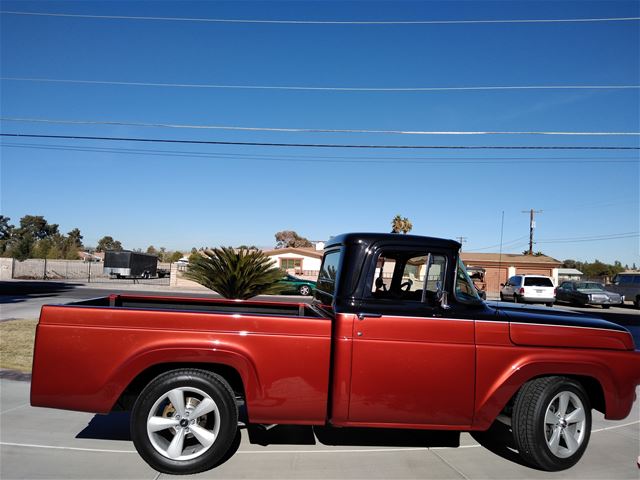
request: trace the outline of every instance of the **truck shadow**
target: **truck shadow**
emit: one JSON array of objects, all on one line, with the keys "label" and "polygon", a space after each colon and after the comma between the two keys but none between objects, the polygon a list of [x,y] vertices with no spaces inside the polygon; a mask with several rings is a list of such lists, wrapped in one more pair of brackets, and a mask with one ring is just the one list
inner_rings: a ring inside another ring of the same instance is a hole
[{"label": "truck shadow", "polygon": [[470,432],[472,437],[483,447],[493,453],[505,459],[523,466],[533,468],[524,462],[520,456],[515,445],[510,427],[497,421],[486,431],[480,432]]},{"label": "truck shadow", "polygon": [[[82,439],[115,440],[120,441],[131,441],[130,428],[130,412],[113,412],[106,415],[95,415],[84,429],[77,434],[75,438]],[[231,458],[240,447],[242,436],[241,431],[239,428],[228,452],[215,464],[213,468],[223,464]]]},{"label": "truck shadow", "polygon": [[248,429],[250,443],[264,446],[271,445],[314,445],[318,443],[330,446],[413,447],[459,447],[460,432],[448,431],[437,431],[375,428],[343,428],[279,425],[268,428],[250,425]]},{"label": "truck shadow", "polygon": [[[266,427],[259,425],[250,425],[246,429],[250,443],[264,446],[273,445],[314,445],[318,443],[333,446],[368,446],[391,447],[459,447],[460,432],[448,431],[413,430],[372,428],[341,428],[288,425],[276,425],[272,427]],[[84,429],[75,436],[79,439],[93,439],[127,441],[131,441],[130,430],[130,412],[113,412],[106,415],[95,415]]]}]

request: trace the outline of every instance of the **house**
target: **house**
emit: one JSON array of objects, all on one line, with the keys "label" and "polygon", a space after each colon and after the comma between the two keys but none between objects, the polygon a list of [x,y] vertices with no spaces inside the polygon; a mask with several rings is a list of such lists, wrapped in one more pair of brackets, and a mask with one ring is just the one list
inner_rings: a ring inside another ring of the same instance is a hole
[{"label": "house", "polygon": [[308,277],[315,280],[319,272],[323,254],[323,250],[324,244],[320,243],[314,247],[291,247],[268,250],[263,250],[263,253],[273,259],[276,266],[292,274],[304,277]]},{"label": "house", "polygon": [[574,268],[558,268],[558,282],[569,281],[577,281],[582,280],[583,272]]},{"label": "house", "polygon": [[501,284],[505,283],[507,279],[516,274],[531,274],[548,276],[552,278],[555,285],[558,285],[558,270],[563,263],[553,258],[545,255],[535,256],[536,255],[486,253],[461,252],[461,258],[467,268],[475,267],[477,269],[484,269],[484,282],[488,293],[498,294]]}]

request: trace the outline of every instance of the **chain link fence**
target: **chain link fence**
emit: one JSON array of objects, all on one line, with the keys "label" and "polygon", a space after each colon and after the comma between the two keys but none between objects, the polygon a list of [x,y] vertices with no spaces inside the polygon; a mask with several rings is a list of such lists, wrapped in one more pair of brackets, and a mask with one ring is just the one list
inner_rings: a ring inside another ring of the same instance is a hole
[{"label": "chain link fence", "polygon": [[12,279],[48,280],[73,280],[91,283],[128,284],[136,283],[154,285],[170,285],[170,279],[171,263],[158,263],[159,274],[155,277],[149,278],[114,278],[103,272],[103,262],[87,262],[80,260],[27,259],[23,261],[14,261]]}]

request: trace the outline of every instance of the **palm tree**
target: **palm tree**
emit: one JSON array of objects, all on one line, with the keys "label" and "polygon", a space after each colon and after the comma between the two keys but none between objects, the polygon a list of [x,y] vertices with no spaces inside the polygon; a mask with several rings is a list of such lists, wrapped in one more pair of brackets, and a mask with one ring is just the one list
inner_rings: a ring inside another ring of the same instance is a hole
[{"label": "palm tree", "polygon": [[283,277],[283,271],[273,266],[273,261],[261,251],[243,248],[222,247],[204,251],[193,260],[185,274],[186,278],[193,280],[227,298],[240,299],[248,299],[260,294],[272,294],[279,293],[282,288],[278,283]]},{"label": "palm tree", "polygon": [[410,220],[406,217],[403,218],[402,216],[398,214],[393,218],[391,223],[392,225],[392,233],[401,233],[405,234],[412,230],[412,224]]}]

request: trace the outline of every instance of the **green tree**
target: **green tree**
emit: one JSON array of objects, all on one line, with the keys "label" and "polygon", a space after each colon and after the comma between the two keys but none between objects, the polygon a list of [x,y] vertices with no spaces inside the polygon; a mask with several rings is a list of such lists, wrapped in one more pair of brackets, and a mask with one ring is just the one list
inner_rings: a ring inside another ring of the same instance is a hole
[{"label": "green tree", "polygon": [[71,243],[71,245],[75,246],[78,250],[83,248],[82,239],[83,241],[83,236],[78,228],[73,229],[67,233],[67,237],[68,237]]},{"label": "green tree", "polygon": [[7,250],[9,246],[9,242],[12,236],[15,227],[13,225],[9,224],[10,218],[0,214],[0,255],[4,255]]},{"label": "green tree", "polygon": [[184,277],[193,280],[227,298],[240,299],[248,299],[261,294],[270,294],[279,293],[282,288],[278,281],[284,276],[281,270],[273,266],[273,261],[261,251],[242,249],[235,249],[231,247],[223,247],[205,251],[191,262]]},{"label": "green tree", "polygon": [[121,242],[112,238],[114,237],[108,236],[103,236],[98,242],[96,249],[97,252],[104,252],[108,250],[122,251],[123,249]]},{"label": "green tree", "polygon": [[280,231],[275,234],[276,244],[276,249],[287,248],[292,247],[296,248],[303,247],[312,247],[313,243],[306,238],[299,236],[295,231]]},{"label": "green tree", "polygon": [[147,248],[146,253],[148,254],[157,255],[157,251],[153,245],[151,245]]},{"label": "green tree", "polygon": [[391,233],[401,233],[406,234],[411,231],[413,226],[411,221],[407,217],[403,217],[398,214],[393,218],[391,223],[392,227]]},{"label": "green tree", "polygon": [[178,251],[173,251],[168,257],[168,262],[172,262],[170,263],[177,262],[183,256],[182,252]]},{"label": "green tree", "polygon": [[24,260],[32,257],[33,251],[37,242],[59,234],[58,228],[58,224],[49,224],[43,216],[26,215],[21,218],[19,228],[11,228],[11,235],[6,246],[7,253],[11,256],[19,260]]}]

